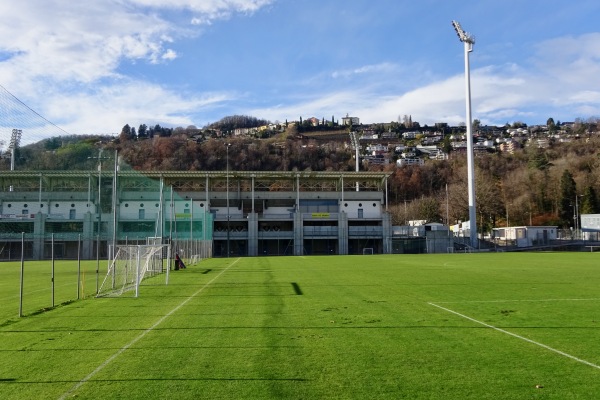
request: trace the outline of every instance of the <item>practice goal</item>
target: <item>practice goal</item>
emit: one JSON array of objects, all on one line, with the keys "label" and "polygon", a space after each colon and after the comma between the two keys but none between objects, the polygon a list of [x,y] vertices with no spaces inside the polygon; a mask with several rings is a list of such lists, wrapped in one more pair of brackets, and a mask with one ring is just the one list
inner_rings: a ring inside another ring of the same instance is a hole
[{"label": "practice goal", "polygon": [[373,249],[374,248],[363,248],[363,255],[372,255],[374,254]]},{"label": "practice goal", "polygon": [[138,297],[140,283],[146,278],[160,274],[166,271],[167,275],[166,282],[168,282],[168,263],[166,266],[164,261],[170,259],[170,245],[153,244],[151,245],[117,245],[115,256],[110,265],[106,275],[99,289],[97,296],[119,296],[128,291],[135,290],[135,297]]}]

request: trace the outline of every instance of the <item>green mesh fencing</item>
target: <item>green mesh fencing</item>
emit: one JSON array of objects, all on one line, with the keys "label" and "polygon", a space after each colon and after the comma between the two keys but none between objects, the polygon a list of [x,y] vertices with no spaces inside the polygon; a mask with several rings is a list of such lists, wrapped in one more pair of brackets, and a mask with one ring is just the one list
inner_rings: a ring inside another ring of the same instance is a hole
[{"label": "green mesh fencing", "polygon": [[181,243],[183,254],[205,258],[212,256],[213,216],[208,209],[208,202],[204,199],[195,200],[190,198],[190,191],[185,194],[173,189],[174,179],[165,179],[158,173],[147,175],[120,165],[118,170],[76,171],[3,171],[0,177],[0,260],[20,259],[23,238],[26,259],[46,259],[50,257],[54,242],[54,257],[76,259],[79,254],[82,259],[111,258],[112,249],[119,244],[146,244],[149,237],[159,239],[162,244]]}]

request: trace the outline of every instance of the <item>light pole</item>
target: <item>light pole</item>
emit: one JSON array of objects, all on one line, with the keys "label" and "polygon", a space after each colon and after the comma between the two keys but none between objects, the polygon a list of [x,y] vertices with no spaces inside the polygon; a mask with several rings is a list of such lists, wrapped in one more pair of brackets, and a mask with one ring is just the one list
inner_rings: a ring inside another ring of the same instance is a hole
[{"label": "light pole", "polygon": [[467,152],[468,176],[469,217],[470,223],[470,236],[471,246],[478,248],[478,242],[476,216],[475,181],[474,176],[473,145],[472,128],[471,105],[470,75],[469,54],[473,50],[473,46],[475,42],[475,38],[471,35],[463,31],[460,25],[456,20],[451,22],[460,40],[464,45],[465,69],[465,86],[466,96]]},{"label": "light pole", "polygon": [[101,221],[102,212],[101,209],[101,186],[102,164],[102,159],[108,159],[108,157],[103,158],[102,155],[103,149],[100,147],[98,157],[88,157],[88,159],[97,159],[99,163],[98,168],[98,196],[97,205],[98,223],[97,227],[96,250],[97,261],[96,274],[96,290],[98,293],[99,277],[99,269],[100,247]]},{"label": "light pole", "polygon": [[227,257],[231,256],[230,255],[230,221],[229,198],[229,154],[228,156],[229,151],[230,143],[227,143],[226,148],[226,198],[227,220],[226,224],[227,234]]},{"label": "light pole", "polygon": [[116,250],[117,240],[117,199],[118,177],[118,151],[115,149],[114,156],[113,184],[112,193],[112,200],[113,222],[112,247],[112,251],[110,255],[113,260],[115,255]]},{"label": "light pole", "polygon": [[579,206],[578,199],[580,196],[576,194],[575,199],[576,200],[575,205],[575,213],[574,218],[575,234],[578,239],[581,235],[579,233],[580,226],[579,221]]}]

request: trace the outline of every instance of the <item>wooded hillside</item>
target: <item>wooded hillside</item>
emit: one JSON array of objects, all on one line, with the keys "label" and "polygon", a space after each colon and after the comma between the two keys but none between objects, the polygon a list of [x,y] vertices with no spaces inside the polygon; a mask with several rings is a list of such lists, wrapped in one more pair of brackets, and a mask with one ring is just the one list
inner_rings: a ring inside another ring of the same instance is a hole
[{"label": "wooded hillside", "polygon": [[[94,136],[53,138],[19,149],[17,170],[96,170],[98,151],[101,147],[106,155],[118,149],[123,169],[130,168],[137,170],[225,170],[227,166],[227,143],[229,143],[229,169],[234,170],[281,171],[307,170],[324,171],[354,171],[354,153],[343,133],[328,139],[304,136],[292,129],[266,140],[247,138],[211,138],[198,142],[187,133],[174,131],[170,136],[157,136],[133,140]],[[576,213],[600,213],[598,203],[600,150],[600,137],[589,136],[567,143],[555,143],[546,148],[526,147],[513,154],[499,153],[477,153],[476,158],[476,184],[478,225],[485,231],[493,227],[504,226],[508,218],[510,225],[558,225],[565,228],[573,226]],[[391,171],[393,174],[389,182],[389,201],[395,224],[405,224],[408,220],[419,219],[430,221],[454,223],[468,219],[468,208],[466,155],[452,152],[449,159],[444,161],[429,160],[422,166],[396,166],[393,159],[386,165],[362,165],[363,169]],[[8,169],[5,161],[0,168]]]}]

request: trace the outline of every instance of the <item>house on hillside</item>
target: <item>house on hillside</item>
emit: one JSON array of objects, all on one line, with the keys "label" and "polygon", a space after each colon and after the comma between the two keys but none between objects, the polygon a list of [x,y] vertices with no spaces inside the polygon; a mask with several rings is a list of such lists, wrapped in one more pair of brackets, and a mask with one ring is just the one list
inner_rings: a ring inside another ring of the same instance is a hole
[{"label": "house on hillside", "polygon": [[357,117],[351,117],[347,114],[346,116],[342,118],[342,126],[350,126],[359,125],[359,118]]},{"label": "house on hillside", "polygon": [[424,165],[424,160],[419,158],[399,158],[396,163],[397,166],[400,167],[407,165]]}]

